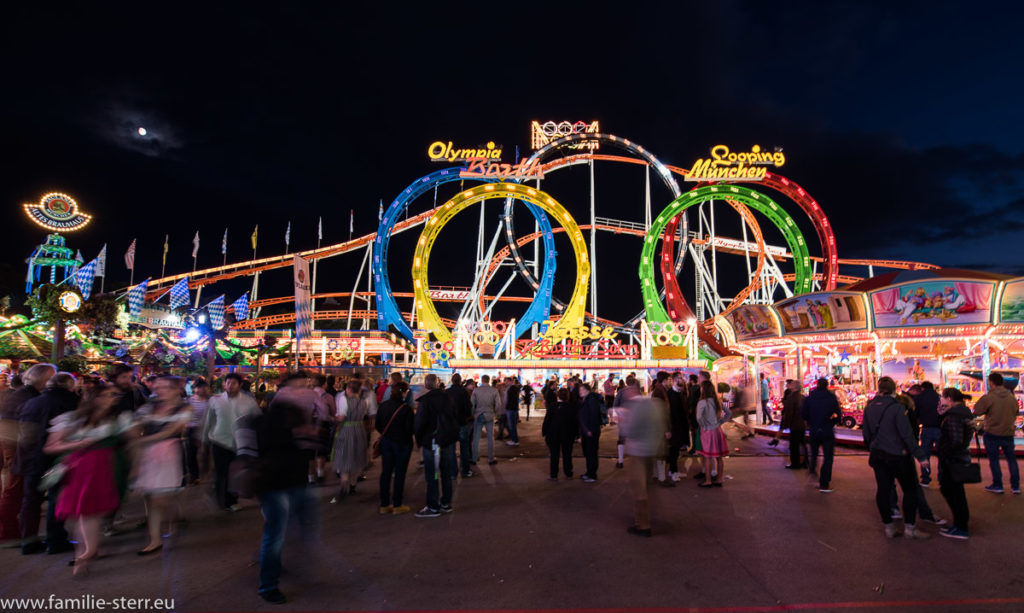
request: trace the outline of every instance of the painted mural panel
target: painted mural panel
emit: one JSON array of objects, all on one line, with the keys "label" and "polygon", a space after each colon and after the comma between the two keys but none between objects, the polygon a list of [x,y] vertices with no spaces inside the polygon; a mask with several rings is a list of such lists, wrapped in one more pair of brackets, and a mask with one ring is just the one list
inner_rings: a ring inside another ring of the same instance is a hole
[{"label": "painted mural panel", "polygon": [[735,331],[738,342],[754,339],[778,336],[779,332],[776,321],[768,306],[762,305],[743,305],[727,315],[727,319]]},{"label": "painted mural panel", "polygon": [[991,309],[995,287],[995,283],[947,279],[931,281],[919,281],[900,284],[870,293],[875,327],[886,328],[916,326],[987,324],[991,319]]},{"label": "painted mural panel", "polygon": [[1006,322],[1017,323],[1024,322],[1024,279],[1012,281],[1007,283],[1004,288],[1000,306],[1000,322]]},{"label": "painted mural panel", "polygon": [[853,330],[862,330],[867,328],[867,315],[860,293],[848,293],[828,292],[801,295],[778,303],[774,306],[779,314],[786,334],[808,334],[812,333]]}]

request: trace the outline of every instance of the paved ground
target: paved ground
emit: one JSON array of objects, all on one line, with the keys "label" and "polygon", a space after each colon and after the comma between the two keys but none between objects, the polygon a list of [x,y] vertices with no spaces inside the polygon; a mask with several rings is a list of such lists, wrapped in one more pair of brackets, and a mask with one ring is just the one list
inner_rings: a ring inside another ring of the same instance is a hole
[{"label": "paved ground", "polygon": [[[145,543],[141,529],[111,538],[87,578],[71,580],[66,556],[21,556],[17,550],[0,550],[0,596],[172,597],[181,611],[429,609],[619,609],[732,611],[862,609],[941,611],[1024,611],[1024,574],[1020,564],[1024,535],[1024,497],[994,496],[971,485],[972,537],[967,543],[937,537],[923,542],[884,539],[873,501],[873,480],[862,451],[841,450],[836,462],[835,493],[823,495],[808,483],[805,473],[783,470],[786,443],[771,449],[763,437],[741,442],[735,432],[728,435],[738,455],[726,461],[726,487],[705,492],[689,477],[674,488],[652,488],[654,538],[643,539],[625,533],[633,510],[624,471],[614,469],[614,428],[605,432],[599,483],[546,482],[547,461],[538,440],[539,421],[535,418],[523,427],[524,444],[516,449],[498,445],[500,462],[457,484],[454,513],[435,519],[377,515],[375,470],[343,504],[327,505],[333,486],[316,489],[323,502],[320,541],[305,544],[295,535],[287,543],[281,588],[290,599],[282,608],[264,604],[255,593],[261,518],[253,502],[234,515],[212,513],[200,487],[188,489],[182,503],[190,524],[171,540],[158,557],[139,558],[133,553]],[[423,506],[422,469],[412,466],[406,497],[412,506]],[[948,510],[936,489],[926,491],[934,510],[948,517]],[[126,507],[133,520],[141,516],[141,505],[134,498]]]}]

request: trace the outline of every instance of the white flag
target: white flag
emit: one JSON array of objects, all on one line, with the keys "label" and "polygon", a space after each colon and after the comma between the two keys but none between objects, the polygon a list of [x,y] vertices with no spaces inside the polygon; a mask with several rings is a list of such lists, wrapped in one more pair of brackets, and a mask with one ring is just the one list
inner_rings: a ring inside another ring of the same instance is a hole
[{"label": "white flag", "polygon": [[290,220],[287,225],[285,236],[286,249],[289,246],[290,242]]},{"label": "white flag", "polygon": [[350,236],[354,231],[354,210],[350,208]]},{"label": "white flag", "polygon": [[323,236],[322,235],[322,217],[319,218],[318,227],[318,240],[322,240]]},{"label": "white flag", "polygon": [[223,236],[222,243],[222,254],[226,255],[227,245],[228,229],[226,228]]},{"label": "white flag", "polygon": [[105,277],[105,270],[107,254],[107,246],[105,243],[96,259],[97,263],[97,267],[96,276]]},{"label": "white flag", "polygon": [[198,230],[194,237],[193,241],[193,245],[192,258],[196,258],[198,253],[200,241]]}]

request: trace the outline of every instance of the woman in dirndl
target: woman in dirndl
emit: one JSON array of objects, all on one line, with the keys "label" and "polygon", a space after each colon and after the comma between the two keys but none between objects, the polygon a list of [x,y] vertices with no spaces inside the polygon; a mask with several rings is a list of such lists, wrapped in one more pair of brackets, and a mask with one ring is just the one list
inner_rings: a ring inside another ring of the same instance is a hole
[{"label": "woman in dirndl", "polygon": [[181,490],[184,484],[183,465],[183,436],[193,411],[183,395],[184,379],[173,376],[161,376],[152,385],[152,401],[139,409],[136,415],[136,427],[138,438],[132,442],[137,449],[137,463],[138,469],[133,487],[145,497],[150,541],[145,548],[137,552],[139,556],[149,555],[162,549],[162,522],[170,516],[175,494]]},{"label": "woman in dirndl", "polygon": [[[722,486],[722,481],[724,465],[724,457],[728,452],[728,443],[720,425],[723,412],[721,403],[713,383],[706,379],[700,386],[701,396],[696,409],[698,422],[701,430],[700,439],[701,448],[699,452],[703,457],[705,479],[697,486],[706,488]],[[712,479],[713,465],[716,469],[716,477]]]},{"label": "woman in dirndl", "polygon": [[132,427],[132,416],[124,412],[119,419],[115,407],[120,392],[112,386],[100,385],[87,391],[76,410],[59,416],[53,420],[44,452],[52,456],[64,456],[54,470],[63,470],[61,481],[64,485],[56,501],[55,515],[58,520],[74,520],[78,533],[73,573],[77,575],[86,571],[88,562],[96,557],[101,536],[101,522],[105,516],[114,512],[120,505],[120,482],[124,481],[126,467],[115,450],[121,436]]},{"label": "woman in dirndl", "polygon": [[331,459],[333,468],[341,479],[339,494],[329,501],[333,504],[339,502],[344,496],[355,492],[355,483],[367,464],[367,430],[364,422],[370,408],[369,403],[359,381],[354,379],[348,383],[344,394],[339,394],[337,398],[336,426]]}]

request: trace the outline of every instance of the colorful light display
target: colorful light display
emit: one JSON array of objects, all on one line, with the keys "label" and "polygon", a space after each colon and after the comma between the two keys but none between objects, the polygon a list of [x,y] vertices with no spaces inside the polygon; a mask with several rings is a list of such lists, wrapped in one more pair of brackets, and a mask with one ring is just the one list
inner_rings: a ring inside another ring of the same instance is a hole
[{"label": "colorful light display", "polygon": [[29,218],[38,225],[50,231],[63,232],[68,232],[80,229],[91,221],[91,216],[78,211],[78,205],[73,198],[65,194],[54,192],[43,196],[38,204],[31,204],[27,203],[23,205],[25,211]]}]

